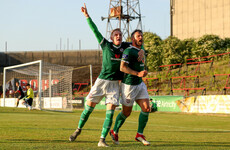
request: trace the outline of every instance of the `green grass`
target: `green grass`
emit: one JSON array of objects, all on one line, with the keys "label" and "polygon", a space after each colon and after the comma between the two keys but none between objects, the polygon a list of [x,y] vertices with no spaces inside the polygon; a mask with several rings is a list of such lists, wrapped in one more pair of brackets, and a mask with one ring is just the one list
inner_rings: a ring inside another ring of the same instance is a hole
[{"label": "green grass", "polygon": [[[81,134],[75,142],[68,142],[69,135],[75,130],[82,110],[77,110],[72,113],[41,111],[34,110],[30,111],[26,109],[12,108],[4,108],[0,107],[0,149],[60,149],[64,150],[69,149],[104,149],[97,147],[101,132],[102,125],[105,117],[105,111],[96,110],[92,113]],[[139,114],[139,112],[132,112],[131,116],[126,121],[122,128],[120,129],[119,136],[120,145],[113,145],[109,135],[106,140],[111,147],[105,149],[165,149],[169,150],[174,149],[192,149],[196,150],[199,149],[230,149],[230,121],[229,119],[230,115],[222,115],[204,114],[204,115],[177,113],[150,113],[149,120],[144,133],[146,137],[150,142],[152,146],[143,146],[141,143],[134,141],[138,124],[137,122]],[[120,111],[115,111],[114,120],[119,112]]]}]

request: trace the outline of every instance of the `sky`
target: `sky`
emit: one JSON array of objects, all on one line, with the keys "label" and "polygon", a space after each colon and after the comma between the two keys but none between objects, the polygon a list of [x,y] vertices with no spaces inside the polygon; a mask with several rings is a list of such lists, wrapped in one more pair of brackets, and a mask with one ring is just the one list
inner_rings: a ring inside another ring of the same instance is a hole
[{"label": "sky", "polygon": [[[60,50],[60,38],[61,40],[61,50],[67,50],[67,45],[69,45],[69,50],[83,50],[98,49],[98,43],[87,23],[85,17],[81,11],[81,7],[86,3],[89,15],[97,26],[102,35],[106,37],[106,28],[107,22],[106,20],[102,21],[100,16],[108,16],[109,5],[110,1],[108,0],[0,0],[0,52],[27,51],[45,51]],[[139,0],[142,18],[143,31],[155,33],[163,39],[167,38],[170,34],[170,0]],[[70,44],[66,44],[68,40]]]}]

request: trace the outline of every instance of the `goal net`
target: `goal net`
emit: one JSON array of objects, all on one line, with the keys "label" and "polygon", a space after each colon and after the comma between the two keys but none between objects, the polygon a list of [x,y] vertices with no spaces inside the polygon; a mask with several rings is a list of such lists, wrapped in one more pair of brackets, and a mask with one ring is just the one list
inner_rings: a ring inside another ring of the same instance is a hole
[{"label": "goal net", "polygon": [[[16,88],[15,83],[18,82],[26,96],[26,90],[27,92],[26,85],[29,83],[34,92],[33,108],[38,109],[58,110],[63,111],[72,111],[72,76],[73,68],[68,66],[63,66],[55,64],[51,64],[40,60],[36,61],[19,65],[12,66],[4,68],[3,83],[3,98],[1,101],[1,106],[7,106],[11,107],[16,106],[16,100],[19,95],[15,94]],[[19,107],[25,107],[20,101]]]}]

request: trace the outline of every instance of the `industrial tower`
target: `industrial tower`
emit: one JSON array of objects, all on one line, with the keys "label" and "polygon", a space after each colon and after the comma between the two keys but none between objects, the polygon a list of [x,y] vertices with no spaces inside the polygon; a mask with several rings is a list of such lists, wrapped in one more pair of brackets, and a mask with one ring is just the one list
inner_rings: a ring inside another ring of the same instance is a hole
[{"label": "industrial tower", "polygon": [[102,21],[107,18],[106,37],[108,40],[112,30],[116,28],[120,28],[123,34],[123,41],[126,40],[130,41],[130,35],[133,30],[138,29],[142,29],[141,17],[139,0],[110,0],[109,8],[108,17],[102,17]]}]

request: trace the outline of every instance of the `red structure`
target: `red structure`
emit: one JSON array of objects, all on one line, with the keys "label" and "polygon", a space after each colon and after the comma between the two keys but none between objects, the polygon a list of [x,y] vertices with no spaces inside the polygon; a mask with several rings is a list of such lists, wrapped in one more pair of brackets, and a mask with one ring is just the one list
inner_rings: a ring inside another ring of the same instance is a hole
[{"label": "red structure", "polygon": [[[206,88],[199,88],[199,76],[196,75],[192,76],[186,76],[176,77],[172,77],[170,78],[171,84],[171,92],[173,96],[173,91],[177,90],[181,90],[185,91],[184,97],[185,96],[187,96],[185,95],[189,96],[189,91],[192,90],[202,90],[202,95],[205,94],[206,94]],[[186,78],[195,78],[194,84],[194,88],[187,88],[186,85]],[[177,78],[181,79],[180,86],[179,88],[173,88],[173,85],[172,80],[175,79],[179,79]],[[198,87],[196,88],[195,86],[197,85]]]},{"label": "red structure", "polygon": [[205,58],[209,58],[213,57],[220,56],[228,54],[230,54],[230,52],[226,52],[228,53],[223,53],[215,55],[206,56],[197,58],[193,58],[187,59],[187,61],[191,60],[195,60],[200,59],[198,60]]},{"label": "red structure", "polygon": [[149,89],[151,86],[152,85],[155,87],[157,87],[158,81],[159,83],[159,78],[143,78],[143,80],[146,84],[148,91],[154,91],[155,93],[155,95],[159,95],[159,88],[155,89]]},{"label": "red structure", "polygon": [[216,81],[215,80],[216,76],[227,76],[227,80],[226,81],[224,89],[223,87],[224,95],[226,95],[227,91],[227,89],[230,89],[230,87],[228,87],[228,85],[230,74],[215,74],[213,75],[214,81],[214,85]]},{"label": "red structure", "polygon": [[178,64],[163,65],[158,67],[168,67],[168,70],[165,77],[167,77],[168,73],[171,71],[171,67],[174,66],[180,66],[181,69],[182,64],[180,63]]},{"label": "red structure", "polygon": [[87,86],[90,84],[88,83],[74,83],[74,87],[77,87],[73,89],[73,91],[77,91],[78,92],[76,93],[81,95],[89,93],[90,92],[79,92],[82,86],[85,86],[83,85]]},{"label": "red structure", "polygon": [[[199,62],[188,62],[187,65],[192,64],[197,64],[197,66],[195,70],[195,75],[199,69],[200,71],[200,64],[205,63],[209,63],[214,61],[201,61]],[[212,65],[213,64],[211,64],[210,69]]]}]

